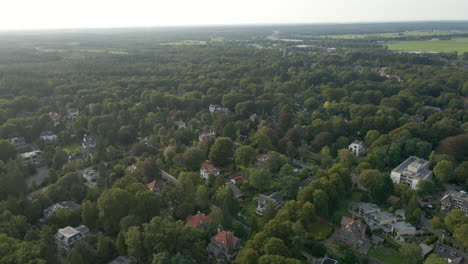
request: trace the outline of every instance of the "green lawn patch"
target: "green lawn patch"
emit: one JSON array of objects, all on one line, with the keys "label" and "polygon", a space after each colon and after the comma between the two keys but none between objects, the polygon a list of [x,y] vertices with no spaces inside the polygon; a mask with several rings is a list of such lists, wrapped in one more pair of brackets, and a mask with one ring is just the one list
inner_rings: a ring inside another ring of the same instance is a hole
[{"label": "green lawn patch", "polygon": [[257,202],[255,199],[251,199],[251,200],[244,202],[242,206],[242,210],[247,217],[248,218],[256,216],[256,212]]},{"label": "green lawn patch", "polygon": [[368,252],[368,256],[373,257],[382,261],[386,263],[393,264],[397,264],[402,263],[401,259],[398,252],[394,249],[386,247],[376,247],[378,248],[373,248]]},{"label": "green lawn patch", "polygon": [[454,38],[450,40],[432,40],[410,41],[396,41],[392,43],[387,44],[389,49],[392,50],[416,51],[433,52],[457,52],[460,54],[468,51],[468,38]]},{"label": "green lawn patch", "polygon": [[326,239],[331,236],[331,235],[333,231],[333,227],[331,226],[327,223],[320,221],[318,221],[308,226],[308,230],[311,235],[314,236],[315,240],[322,240]]},{"label": "green lawn patch", "polygon": [[63,147],[63,149],[67,154],[68,155],[73,155],[80,151],[81,145],[82,144],[76,143],[72,143],[74,144],[69,144]]}]

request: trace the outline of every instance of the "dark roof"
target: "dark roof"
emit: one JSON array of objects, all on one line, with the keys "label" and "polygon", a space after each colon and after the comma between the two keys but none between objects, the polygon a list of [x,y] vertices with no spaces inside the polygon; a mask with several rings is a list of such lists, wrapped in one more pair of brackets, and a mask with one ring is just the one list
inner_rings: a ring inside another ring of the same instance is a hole
[{"label": "dark roof", "polygon": [[235,198],[238,198],[242,196],[243,194],[241,190],[232,182],[227,182],[226,184],[232,191]]}]

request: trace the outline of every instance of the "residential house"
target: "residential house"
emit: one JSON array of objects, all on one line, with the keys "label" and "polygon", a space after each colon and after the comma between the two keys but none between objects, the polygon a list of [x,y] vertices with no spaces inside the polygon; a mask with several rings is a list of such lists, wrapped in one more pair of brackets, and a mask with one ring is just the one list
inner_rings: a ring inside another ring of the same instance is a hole
[{"label": "residential house", "polygon": [[249,121],[250,119],[253,123],[254,122],[258,120],[258,115],[257,114],[253,114],[249,116]]},{"label": "residential house", "polygon": [[210,240],[210,242],[207,247],[207,251],[211,253],[219,262],[225,261],[229,262],[234,259],[238,252],[240,248],[240,239],[234,236],[233,232],[227,231],[223,231],[219,230],[217,235],[213,236]]},{"label": "residential house", "polygon": [[186,220],[192,227],[197,228],[202,228],[206,226],[210,223],[211,219],[210,216],[206,215],[202,213],[198,212],[197,214],[188,216]]},{"label": "residential house", "polygon": [[430,254],[433,250],[433,248],[423,243],[420,243],[419,246],[421,249],[421,253],[423,258],[424,258]]},{"label": "residential house", "polygon": [[392,181],[396,184],[405,184],[411,188],[411,189],[416,190],[417,188],[417,184],[422,180],[430,180],[432,177],[432,171],[428,170],[429,162],[414,156],[411,156],[402,163],[392,170],[391,177]]},{"label": "residential house", "polygon": [[348,150],[353,153],[356,157],[361,157],[365,155],[367,151],[367,150],[363,142],[358,140],[356,140],[348,146]]},{"label": "residential house", "polygon": [[388,225],[390,233],[398,240],[401,242],[404,242],[409,238],[413,237],[416,233],[416,228],[410,224],[406,222],[395,222],[397,223],[392,223]]},{"label": "residential house", "polygon": [[366,222],[370,227],[372,230],[380,228],[390,224],[395,223],[399,220],[397,218],[394,214],[387,212],[374,212],[376,213],[372,213],[364,215],[364,218]]},{"label": "residential house", "polygon": [[163,181],[157,180],[156,179],[151,182],[147,184],[146,185],[150,191],[157,193],[161,193],[164,188],[165,184]]},{"label": "residential house", "polygon": [[216,137],[216,132],[213,130],[209,130],[211,131],[205,131],[199,134],[199,141],[204,142],[208,141],[212,139],[215,139]]},{"label": "residential house", "polygon": [[68,117],[72,119],[78,116],[79,114],[79,110],[76,108],[71,108],[67,110]]},{"label": "residential house", "polygon": [[373,234],[371,237],[371,242],[374,247],[376,247],[380,245],[385,241],[384,238],[381,237]]},{"label": "residential house", "polygon": [[427,106],[423,106],[423,109],[431,110],[439,113],[442,112],[441,108],[439,107]]},{"label": "residential house", "polygon": [[243,192],[232,182],[230,181],[225,184],[232,190],[232,191],[235,198],[238,199],[242,196],[243,196]]},{"label": "residential house", "polygon": [[27,145],[25,139],[21,137],[14,137],[16,138],[12,138],[8,139],[9,143],[15,145],[16,149],[20,152],[24,151],[27,147]]},{"label": "residential house", "polygon": [[57,245],[61,251],[66,252],[70,251],[75,245],[76,243],[85,239],[88,237],[90,231],[86,226],[82,225],[79,226],[75,228],[68,226],[64,228],[58,230],[54,237],[56,241]]},{"label": "residential house", "polygon": [[82,141],[82,146],[85,152],[87,153],[94,152],[96,145],[96,136],[92,135],[89,135],[85,134]]},{"label": "residential house", "polygon": [[356,215],[360,217],[362,217],[365,215],[371,214],[372,213],[376,213],[381,211],[380,207],[375,204],[369,203],[358,202],[356,203],[349,203],[349,208],[348,208],[351,213]]},{"label": "residential house", "polygon": [[229,176],[230,181],[235,184],[237,184],[242,181],[245,181],[247,179],[245,175],[241,174],[240,172],[237,172]]},{"label": "residential house", "polygon": [[58,136],[51,131],[42,131],[40,135],[40,139],[44,141],[56,141],[58,138]]},{"label": "residential house", "polygon": [[78,154],[70,155],[68,158],[68,162],[81,161],[79,160],[84,161],[86,159],[85,155],[82,153],[76,153]]},{"label": "residential house", "polygon": [[111,264],[129,264],[136,263],[136,260],[132,257],[122,256],[120,256],[108,263]]},{"label": "residential house", "polygon": [[169,152],[171,150],[175,149],[176,147],[176,145],[174,144],[172,145],[170,145],[166,147],[163,149],[164,155],[168,154],[166,153]]},{"label": "residential house", "polygon": [[414,119],[413,120],[420,123],[424,121],[425,117],[424,115],[414,115],[410,117],[412,118],[410,119]]},{"label": "residential house", "polygon": [[368,238],[366,238],[366,228],[367,226],[358,220],[356,220],[346,217],[342,217],[340,224],[341,224],[341,228],[338,232],[335,237],[335,241],[337,241],[341,246],[345,246],[350,247],[357,251],[367,254],[367,252],[370,248],[371,244]]},{"label": "residential house", "polygon": [[187,126],[185,122],[183,121],[179,121],[181,120],[177,121],[174,122],[177,127],[180,128],[187,128]]},{"label": "residential house", "polygon": [[448,263],[453,264],[464,264],[467,259],[468,258],[467,253],[464,252],[456,249],[445,244],[437,244],[434,249],[434,253],[439,255],[445,259]]},{"label": "residential house", "polygon": [[440,201],[441,205],[441,211],[446,212],[446,213],[453,209],[458,209],[462,210],[465,214],[468,214],[468,195],[466,192],[462,191],[458,192],[459,191],[450,191],[448,194],[444,195]]},{"label": "residential house", "polygon": [[212,175],[217,176],[220,174],[220,170],[213,165],[210,160],[206,160],[202,165],[200,170],[200,174],[203,179],[208,179],[209,174],[214,174]]},{"label": "residential house", "polygon": [[299,186],[299,190],[304,188],[308,186],[315,178],[312,176],[310,176],[308,177],[302,181],[301,185]]},{"label": "residential house", "polygon": [[60,124],[60,115],[58,113],[54,112],[49,112],[49,116],[54,124],[55,128],[56,127]]},{"label": "residential house", "polygon": [[81,207],[80,205],[72,201],[65,201],[57,203],[56,203],[47,208],[43,210],[43,217],[39,219],[39,223],[41,224],[45,222],[49,217],[55,214],[58,209],[64,209],[73,212],[78,211]]},{"label": "residential house", "polygon": [[42,151],[38,150],[36,150],[34,151],[28,152],[20,154],[20,155],[22,159],[23,163],[36,167],[38,167],[42,166],[43,162],[43,155]]},{"label": "residential house", "polygon": [[210,112],[213,113],[218,112],[222,112],[226,114],[226,115],[229,114],[229,109],[227,108],[223,108],[222,106],[215,104],[210,104],[209,109]]},{"label": "residential house", "polygon": [[269,159],[269,155],[267,154],[262,154],[258,156],[257,157],[257,161],[262,163],[268,161]]},{"label": "residential house", "polygon": [[279,192],[275,192],[268,196],[261,194],[259,194],[257,198],[258,204],[256,209],[256,213],[259,215],[263,215],[268,205],[268,204],[272,204],[276,210],[282,206],[283,200]]},{"label": "residential house", "polygon": [[314,264],[336,264],[340,263],[338,261],[333,259],[326,256],[325,257],[316,259],[314,262]]}]

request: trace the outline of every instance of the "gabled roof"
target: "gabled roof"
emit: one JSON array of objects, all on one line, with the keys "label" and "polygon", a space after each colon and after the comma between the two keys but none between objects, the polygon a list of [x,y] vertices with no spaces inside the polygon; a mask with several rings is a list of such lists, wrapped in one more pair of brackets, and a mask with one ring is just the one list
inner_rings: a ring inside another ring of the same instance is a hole
[{"label": "gabled roof", "polygon": [[246,180],[246,177],[239,172],[237,172],[229,176],[229,179],[232,181],[236,182]]},{"label": "gabled roof", "polygon": [[207,174],[211,173],[215,174],[220,172],[220,170],[215,167],[214,166],[211,162],[212,161],[207,160],[202,164],[201,169],[204,170]]},{"label": "gabled roof", "polygon": [[188,216],[186,220],[191,226],[195,228],[199,228],[204,226],[208,224],[211,220],[210,216],[200,213],[196,213],[198,214],[191,216],[193,215]]},{"label": "gabled roof", "polygon": [[211,238],[211,241],[221,247],[227,249],[232,249],[238,246],[238,243],[239,239],[235,236],[234,236],[233,232],[227,231],[220,231],[219,233]]},{"label": "gabled roof", "polygon": [[243,194],[241,190],[232,182],[228,181],[230,182],[227,182],[226,184],[232,191],[235,198],[238,198],[242,196]]},{"label": "gabled roof", "polygon": [[164,185],[164,183],[162,181],[154,180],[153,181],[147,184],[147,187],[152,191],[161,191],[163,189]]},{"label": "gabled roof", "polygon": [[356,220],[346,217],[342,217],[341,222],[342,231],[343,230],[345,230],[352,233],[365,233],[366,228],[367,226],[358,220]]}]

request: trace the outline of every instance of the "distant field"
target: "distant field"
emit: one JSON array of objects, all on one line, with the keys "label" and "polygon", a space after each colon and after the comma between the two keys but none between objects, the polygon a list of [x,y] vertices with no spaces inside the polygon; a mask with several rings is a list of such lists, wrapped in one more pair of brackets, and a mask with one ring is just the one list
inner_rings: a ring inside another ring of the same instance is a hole
[{"label": "distant field", "polygon": [[[409,37],[414,36],[412,37],[421,36],[445,36],[453,34],[452,32],[446,31],[424,32],[415,31],[413,32],[409,32],[389,33],[367,34],[356,34],[334,35],[322,35],[318,37],[322,38],[345,39],[360,39],[365,38],[363,39],[370,38],[390,38],[405,37]],[[313,36],[303,36],[306,37],[315,37]]]},{"label": "distant field", "polygon": [[390,50],[400,50],[415,51],[438,52],[455,52],[461,53],[468,52],[468,38],[455,38],[451,40],[435,40],[413,41],[398,41],[391,43],[387,44]]},{"label": "distant field", "polygon": [[161,43],[159,44],[162,45],[205,45],[209,43],[210,42],[221,42],[225,41],[225,38],[221,37],[211,37],[209,41],[201,40],[182,40],[177,42]]}]

